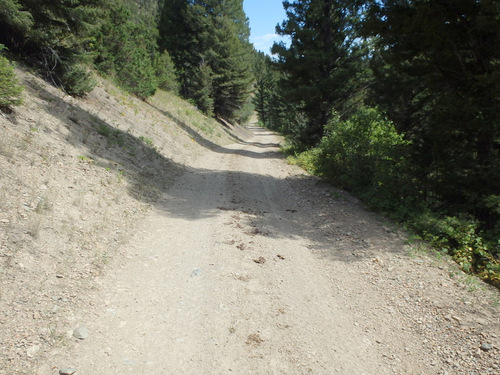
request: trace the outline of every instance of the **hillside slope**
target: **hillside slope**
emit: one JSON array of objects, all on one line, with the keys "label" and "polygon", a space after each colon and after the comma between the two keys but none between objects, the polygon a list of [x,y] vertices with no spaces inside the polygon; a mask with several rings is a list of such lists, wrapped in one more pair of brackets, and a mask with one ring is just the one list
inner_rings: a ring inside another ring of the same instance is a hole
[{"label": "hillside slope", "polygon": [[0,374],[27,374],[53,348],[57,348],[67,340],[66,332],[70,327],[74,309],[87,303],[86,290],[93,288],[106,263],[118,253],[144,216],[189,163],[209,149],[233,142],[246,131],[228,124],[224,126],[204,116],[191,105],[168,93],[162,92],[145,102],[128,95],[106,80],[101,80],[96,88],[84,99],[72,98],[25,70],[18,68],[17,73],[25,89],[25,103],[9,115],[0,116]]}]

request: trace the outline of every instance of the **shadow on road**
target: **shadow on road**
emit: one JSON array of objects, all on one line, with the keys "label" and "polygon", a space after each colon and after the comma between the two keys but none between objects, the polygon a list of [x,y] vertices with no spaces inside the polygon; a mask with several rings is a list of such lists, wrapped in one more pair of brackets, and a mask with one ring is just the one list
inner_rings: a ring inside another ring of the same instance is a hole
[{"label": "shadow on road", "polygon": [[[371,256],[370,245],[377,238],[387,238],[386,251],[399,251],[389,244],[392,237],[383,235],[383,230],[373,225],[367,225],[367,216],[376,221],[375,216],[367,212],[345,193],[337,192],[339,197],[326,196],[324,191],[332,191],[331,187],[320,184],[313,177],[293,176],[281,179],[266,175],[241,172],[207,170],[183,167],[162,155],[158,150],[136,137],[115,127],[77,105],[70,104],[40,87],[32,87],[28,85],[27,89],[47,101],[46,110],[62,120],[70,132],[67,142],[85,149],[90,157],[102,161],[95,166],[119,170],[130,183],[129,192],[134,198],[150,203],[166,214],[193,220],[217,216],[223,211],[233,211],[245,216],[248,226],[255,229],[253,235],[269,236],[279,238],[302,238],[308,240],[312,249],[322,252],[325,256],[343,261],[354,261]],[[159,112],[173,121],[193,139],[205,148],[217,153],[256,159],[282,159],[277,143],[237,139],[237,143],[258,148],[260,152],[243,149],[218,146],[168,112],[155,107]],[[221,198],[213,201],[214,205],[203,205],[192,196],[199,196],[199,189],[215,181],[221,182],[221,190],[206,189]],[[250,129],[256,136],[270,134],[269,130],[256,127]],[[180,188],[172,189],[174,182],[183,179],[190,184]],[[246,189],[257,185],[260,189]],[[228,190],[227,186],[233,186],[234,190]]]}]

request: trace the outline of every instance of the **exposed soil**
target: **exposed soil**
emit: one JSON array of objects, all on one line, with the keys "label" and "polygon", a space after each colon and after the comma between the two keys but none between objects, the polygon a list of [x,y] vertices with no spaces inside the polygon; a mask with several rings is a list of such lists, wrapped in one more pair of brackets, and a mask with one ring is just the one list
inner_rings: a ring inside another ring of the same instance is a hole
[{"label": "exposed soil", "polygon": [[0,287],[0,374],[57,375],[62,369],[79,374],[472,374],[500,374],[500,293],[474,278],[465,276],[449,260],[428,255],[419,244],[408,244],[405,234],[377,215],[369,212],[355,199],[287,164],[279,152],[280,136],[252,125],[245,129],[222,124],[207,133],[188,123],[159,95],[148,104],[128,99],[124,104],[104,82],[85,100],[70,99],[25,72],[19,72],[28,87],[28,99],[12,119],[0,118],[0,178]]}]

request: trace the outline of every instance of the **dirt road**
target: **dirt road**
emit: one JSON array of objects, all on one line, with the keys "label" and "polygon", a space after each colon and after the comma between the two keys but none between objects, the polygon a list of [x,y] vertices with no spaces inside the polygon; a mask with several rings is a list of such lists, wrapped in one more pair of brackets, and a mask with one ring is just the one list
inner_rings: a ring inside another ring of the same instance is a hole
[{"label": "dirt road", "polygon": [[[484,294],[477,296],[448,278],[448,265],[436,265],[432,259],[409,256],[402,237],[346,194],[331,189],[286,163],[278,153],[279,138],[271,132],[251,127],[253,138],[207,154],[191,167],[167,194],[126,249],[127,257],[115,263],[100,283],[100,289],[93,306],[75,317],[75,328],[84,324],[89,334],[82,340],[75,340],[74,350],[57,354],[53,366],[75,368],[78,375],[153,374],[346,374],[498,374],[498,309],[487,302],[478,310]],[[479,349],[483,342],[491,343],[494,349],[487,351]]]}]

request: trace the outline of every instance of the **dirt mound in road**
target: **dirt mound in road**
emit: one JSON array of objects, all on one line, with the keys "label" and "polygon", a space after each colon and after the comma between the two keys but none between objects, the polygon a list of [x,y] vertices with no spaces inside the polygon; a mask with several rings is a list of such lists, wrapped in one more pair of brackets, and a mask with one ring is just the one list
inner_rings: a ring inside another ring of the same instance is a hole
[{"label": "dirt mound in road", "polygon": [[0,375],[28,374],[50,351],[57,350],[70,339],[67,332],[72,327],[78,307],[88,304],[87,291],[93,288],[108,260],[117,255],[144,215],[188,164],[208,149],[235,142],[244,130],[235,125],[218,123],[205,117],[194,107],[171,94],[162,92],[145,102],[126,94],[107,80],[101,79],[96,89],[83,99],[72,98],[23,69],[18,69],[17,74],[25,88],[24,103],[10,115],[0,114]]}]

